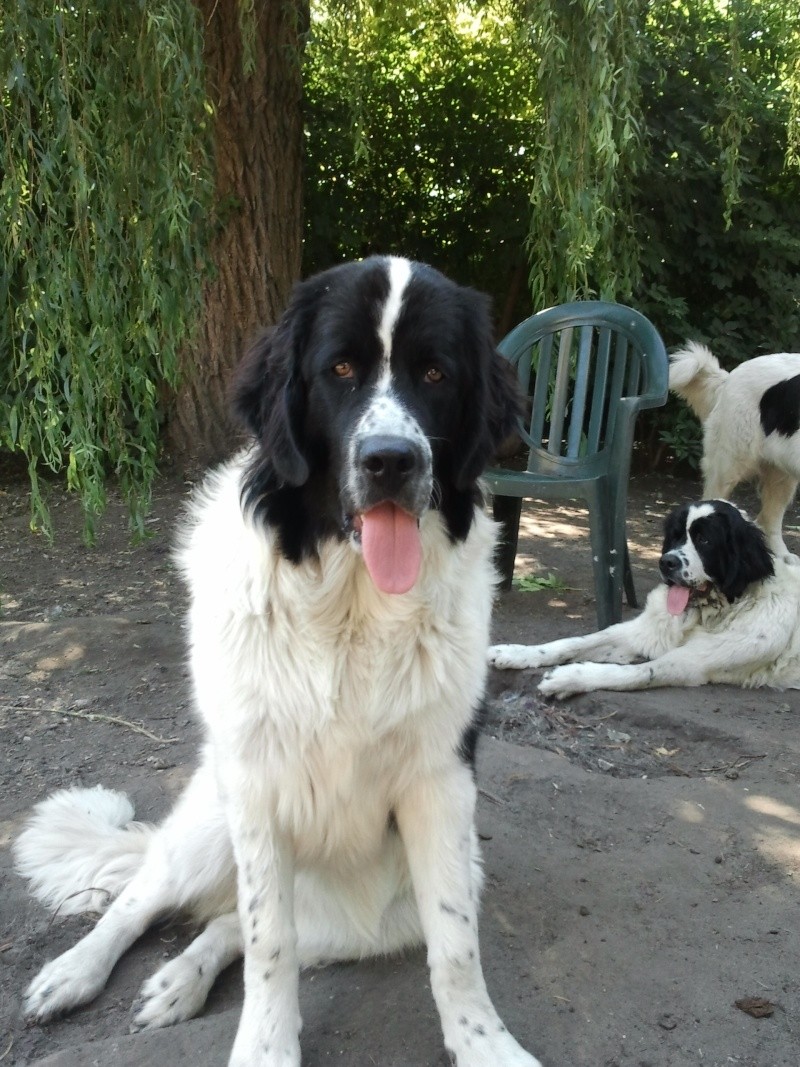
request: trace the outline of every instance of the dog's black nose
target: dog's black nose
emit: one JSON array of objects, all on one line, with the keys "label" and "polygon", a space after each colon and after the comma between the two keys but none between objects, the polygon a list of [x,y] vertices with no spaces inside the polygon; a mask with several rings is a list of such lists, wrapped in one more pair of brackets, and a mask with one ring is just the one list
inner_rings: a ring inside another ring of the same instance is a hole
[{"label": "dog's black nose", "polygon": [[359,445],[357,457],[358,464],[372,482],[389,494],[398,491],[420,467],[422,458],[419,450],[412,441],[402,437],[386,435],[376,435],[365,438]]},{"label": "dog's black nose", "polygon": [[672,552],[662,555],[659,564],[660,571],[665,580],[672,577],[682,568],[682,561],[678,555]]}]

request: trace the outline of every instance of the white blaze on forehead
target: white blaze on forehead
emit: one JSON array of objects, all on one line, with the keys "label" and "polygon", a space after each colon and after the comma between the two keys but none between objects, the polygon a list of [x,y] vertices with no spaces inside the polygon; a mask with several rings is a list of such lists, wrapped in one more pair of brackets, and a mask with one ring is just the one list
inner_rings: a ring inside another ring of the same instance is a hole
[{"label": "white blaze on forehead", "polygon": [[690,506],[687,515],[686,527],[688,532],[693,522],[701,518],[707,517],[713,514],[715,509],[712,503],[703,503],[702,504]]},{"label": "white blaze on forehead", "polygon": [[388,377],[393,332],[401,310],[404,292],[412,273],[411,263],[406,259],[391,256],[388,261],[389,285],[389,290],[378,327],[378,332],[383,348],[383,364],[381,378]]}]

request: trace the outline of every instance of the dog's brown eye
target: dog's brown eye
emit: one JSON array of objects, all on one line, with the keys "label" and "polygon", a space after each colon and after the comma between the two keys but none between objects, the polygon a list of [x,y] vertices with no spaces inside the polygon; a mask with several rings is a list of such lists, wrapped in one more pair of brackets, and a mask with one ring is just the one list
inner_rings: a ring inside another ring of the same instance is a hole
[{"label": "dog's brown eye", "polygon": [[333,368],[333,372],[337,377],[346,379],[355,377],[352,365],[346,361],[338,361]]},{"label": "dog's brown eye", "polygon": [[426,382],[435,384],[441,382],[444,378],[444,373],[436,367],[431,367],[425,372],[424,379]]}]

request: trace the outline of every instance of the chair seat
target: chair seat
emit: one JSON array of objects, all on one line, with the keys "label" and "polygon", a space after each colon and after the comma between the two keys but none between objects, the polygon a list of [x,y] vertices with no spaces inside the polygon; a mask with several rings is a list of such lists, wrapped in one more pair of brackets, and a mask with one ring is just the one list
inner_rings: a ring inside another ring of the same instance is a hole
[{"label": "chair seat", "polygon": [[598,301],[580,301],[551,308],[533,315],[510,332],[498,345],[499,352],[515,366],[519,382],[530,400],[530,418],[518,426],[525,468],[491,467],[484,472],[484,480],[494,497],[494,515],[503,526],[499,560],[504,587],[512,582],[522,498],[585,500],[588,508],[598,622],[601,628],[620,620],[623,586],[630,602],[635,600],[625,529],[627,493],[635,421],[640,410],[664,405],[668,391],[668,357],[657,330],[641,313],[623,305]]}]

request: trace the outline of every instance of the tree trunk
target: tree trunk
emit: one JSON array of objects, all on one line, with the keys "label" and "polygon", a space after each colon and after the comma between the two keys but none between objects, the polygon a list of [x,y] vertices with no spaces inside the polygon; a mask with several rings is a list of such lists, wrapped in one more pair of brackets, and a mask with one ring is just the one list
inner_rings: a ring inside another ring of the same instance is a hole
[{"label": "tree trunk", "polygon": [[302,32],[308,23],[308,0],[256,0],[254,15],[254,73],[245,74],[239,0],[195,0],[205,27],[204,57],[208,91],[215,108],[215,196],[220,225],[210,247],[215,270],[205,287],[202,318],[196,334],[184,353],[181,384],[173,402],[167,429],[170,451],[184,465],[213,463],[231,451],[239,438],[229,414],[228,389],[232,370],[259,326],[272,324],[285,306],[291,287],[300,274],[302,230],[301,160],[302,152],[301,64]]}]

